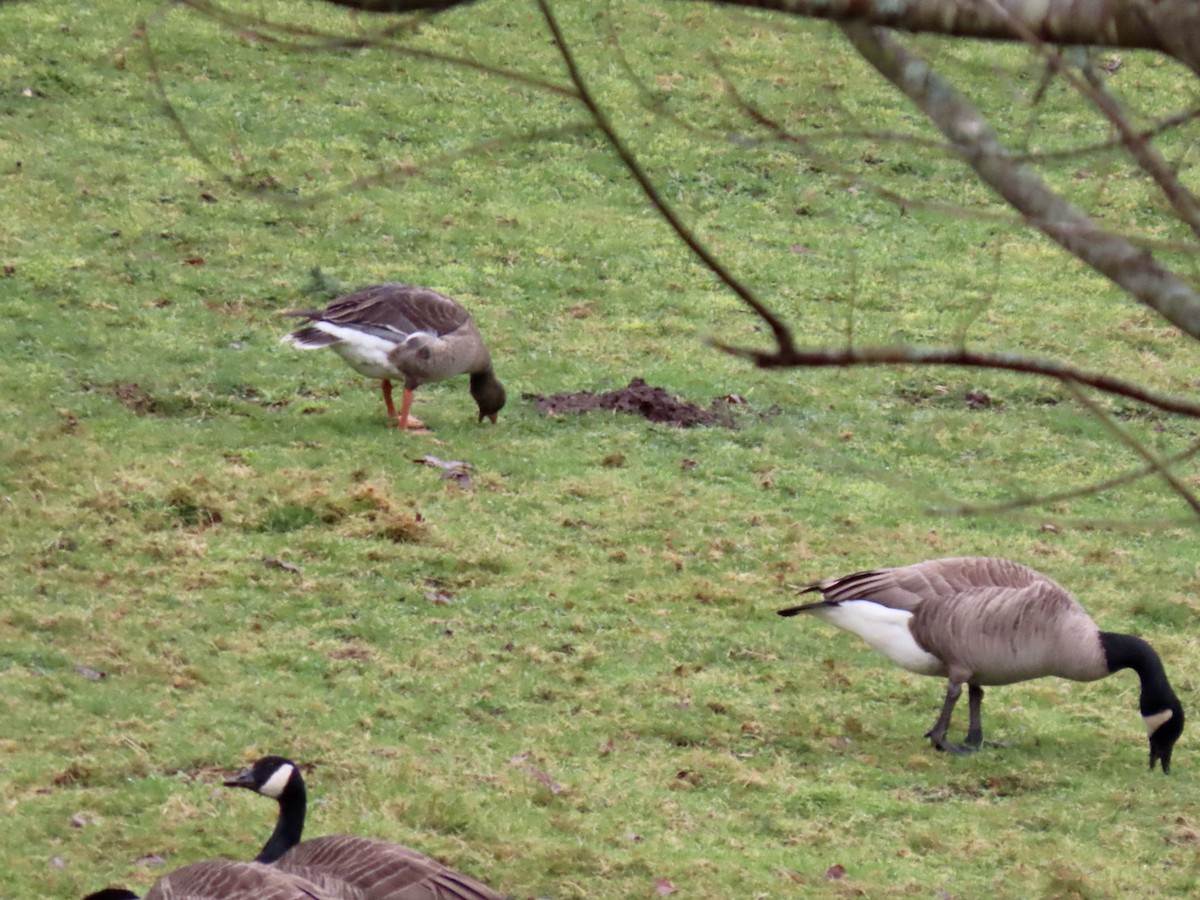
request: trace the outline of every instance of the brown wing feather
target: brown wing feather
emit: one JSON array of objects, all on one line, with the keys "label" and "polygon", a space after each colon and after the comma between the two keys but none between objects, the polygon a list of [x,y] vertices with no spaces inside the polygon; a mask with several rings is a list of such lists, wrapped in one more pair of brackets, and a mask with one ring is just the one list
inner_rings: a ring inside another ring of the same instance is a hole
[{"label": "brown wing feather", "polygon": [[1004,559],[984,557],[960,557],[926,561],[909,566],[872,570],[823,581],[814,586],[829,603],[861,598],[914,613],[909,626],[919,646],[945,662],[951,678],[981,684],[1004,684],[1052,674],[1076,680],[1094,680],[1108,674],[1096,625],[1075,599],[1052,579],[1026,566]]},{"label": "brown wing feather", "polygon": [[370,900],[503,900],[503,894],[414,850],[390,843],[349,835],[331,835],[304,842],[293,848],[276,863],[277,867],[303,876],[331,889],[336,882],[342,882],[359,892],[347,895]]},{"label": "brown wing feather", "polygon": [[145,896],[144,900],[337,900],[336,895],[324,891],[317,885],[293,873],[288,873],[267,865],[226,860],[208,860],[186,866],[159,879]]},{"label": "brown wing feather", "polygon": [[977,588],[994,587],[1008,588],[1025,586],[1040,582],[1054,583],[1045,576],[1026,566],[1004,559],[989,557],[956,557],[925,561],[907,566],[870,570],[825,580],[810,588],[819,590],[827,601],[867,599],[892,608],[914,611],[922,602],[931,598],[957,594]]},{"label": "brown wing feather", "polygon": [[431,289],[394,282],[367,287],[339,298],[323,310],[289,311],[285,315],[299,316],[349,327],[360,327],[367,330],[392,332],[400,336],[419,331],[445,336],[462,328],[472,320],[468,311],[456,301]]}]

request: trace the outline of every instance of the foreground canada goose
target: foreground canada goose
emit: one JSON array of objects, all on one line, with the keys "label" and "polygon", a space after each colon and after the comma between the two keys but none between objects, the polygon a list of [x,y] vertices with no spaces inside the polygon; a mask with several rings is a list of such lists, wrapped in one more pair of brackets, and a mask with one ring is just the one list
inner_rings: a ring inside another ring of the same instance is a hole
[{"label": "foreground canada goose", "polygon": [[[308,318],[312,323],[280,339],[302,350],[330,347],[361,375],[380,380],[388,415],[401,428],[422,428],[424,423],[409,414],[414,392],[421,384],[470,373],[470,392],[478,406],[480,422],[486,417],[494,423],[506,400],[504,388],[494,374],[490,354],[470,314],[460,303],[431,289],[396,283],[388,283],[367,287],[336,299],[325,309],[286,311],[282,315]],[[404,381],[401,409],[398,414],[392,400],[392,379]]]},{"label": "foreground canada goose", "polygon": [[503,894],[418,852],[399,845],[348,835],[333,835],[300,842],[306,813],[306,789],[298,767],[288,759],[268,755],[235,777],[225,782],[227,786],[245,788],[278,801],[279,813],[274,831],[256,858],[258,863],[273,863],[280,869],[304,877],[337,896],[355,897],[361,900],[503,900]]},{"label": "foreground canada goose", "polygon": [[[157,880],[143,900],[338,900],[337,896],[326,892],[317,885],[298,875],[257,863],[249,863],[226,860],[209,860],[185,866]],[[107,888],[86,896],[82,900],[138,900],[138,894],[123,888]]]},{"label": "foreground canada goose", "polygon": [[[781,616],[810,613],[860,637],[899,666],[917,674],[949,677],[941,714],[927,735],[936,749],[962,753],[981,747],[983,740],[980,712],[984,685],[1002,685],[1051,675],[1077,681],[1096,681],[1124,668],[1131,668],[1141,677],[1140,710],[1149,735],[1150,769],[1159,761],[1164,773],[1169,772],[1172,750],[1184,727],[1184,711],[1167,678],[1160,659],[1148,643],[1136,636],[1100,631],[1078,602],[1052,579],[1024,565],[998,558],[965,557],[932,560],[902,567],[877,569],[824,580],[805,586],[800,593],[821,592],[821,601],[779,610]],[[970,720],[965,746],[947,743],[945,737],[963,684],[968,685]]]}]

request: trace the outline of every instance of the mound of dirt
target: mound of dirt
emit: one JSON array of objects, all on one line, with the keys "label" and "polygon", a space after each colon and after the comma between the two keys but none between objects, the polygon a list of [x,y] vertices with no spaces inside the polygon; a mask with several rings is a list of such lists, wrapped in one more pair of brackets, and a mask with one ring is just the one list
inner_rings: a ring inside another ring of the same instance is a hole
[{"label": "mound of dirt", "polygon": [[674,397],[661,387],[649,386],[642,378],[634,378],[627,387],[612,391],[598,393],[587,391],[558,393],[550,395],[530,394],[525,396],[534,400],[539,410],[545,414],[557,415],[603,410],[639,415],[652,422],[665,423],[685,428],[701,425],[734,428],[735,424],[726,404],[745,401],[723,398],[715,400],[707,409]]}]

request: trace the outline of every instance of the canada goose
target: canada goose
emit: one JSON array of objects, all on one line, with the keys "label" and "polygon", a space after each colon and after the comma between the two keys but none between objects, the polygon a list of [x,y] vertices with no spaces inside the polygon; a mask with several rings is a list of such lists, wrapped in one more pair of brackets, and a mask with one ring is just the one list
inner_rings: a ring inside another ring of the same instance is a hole
[{"label": "canada goose", "polygon": [[[336,299],[326,309],[286,311],[282,315],[308,318],[312,323],[280,339],[302,350],[330,347],[361,375],[380,380],[388,415],[400,429],[424,427],[422,422],[409,414],[414,392],[421,384],[470,373],[470,392],[478,406],[480,422],[487,416],[494,424],[506,400],[504,388],[495,376],[488,350],[470,314],[459,302],[430,289],[393,282],[367,287]],[[392,400],[392,379],[404,380],[401,410],[397,413]]]},{"label": "canada goose", "polygon": [[333,893],[368,900],[503,900],[503,894],[418,852],[399,845],[348,835],[332,835],[300,842],[306,813],[306,789],[298,767],[290,760],[275,755],[260,759],[236,777],[225,782],[226,786],[245,788],[278,801],[279,813],[274,831],[256,858],[258,863],[273,863],[281,869],[304,877]]},{"label": "canada goose", "polygon": [[[821,592],[823,600],[779,610],[779,615],[812,614],[858,636],[901,667],[918,674],[949,677],[946,695],[939,717],[927,735],[936,749],[961,753],[980,748],[983,738],[980,712],[984,685],[1002,685],[1051,675],[1077,681],[1096,681],[1124,668],[1132,668],[1141,679],[1140,711],[1148,731],[1150,768],[1160,761],[1163,773],[1169,772],[1172,750],[1184,727],[1184,711],[1169,683],[1159,657],[1147,642],[1136,636],[1100,631],[1078,602],[1054,580],[1024,565],[998,558],[966,557],[931,560],[902,567],[875,569],[807,584],[800,593]],[[965,747],[944,740],[963,684],[968,685],[970,718]]]},{"label": "canada goose", "polygon": [[[158,879],[143,900],[338,900],[337,896],[326,892],[315,884],[298,875],[257,863],[249,863],[218,859],[204,861],[185,866]],[[82,900],[138,900],[138,894],[123,888],[107,888],[88,895]]]}]

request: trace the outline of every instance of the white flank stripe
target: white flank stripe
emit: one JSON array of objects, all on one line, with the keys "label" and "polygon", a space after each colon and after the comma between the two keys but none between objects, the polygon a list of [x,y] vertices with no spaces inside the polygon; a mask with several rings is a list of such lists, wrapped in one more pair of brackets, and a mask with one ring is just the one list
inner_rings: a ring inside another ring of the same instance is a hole
[{"label": "white flank stripe", "polygon": [[274,799],[278,799],[286,787],[294,770],[294,766],[286,764],[280,766],[262,786],[258,791],[261,795]]},{"label": "white flank stripe", "polygon": [[919,646],[909,628],[910,612],[890,608],[868,600],[849,600],[835,605],[813,609],[813,614],[843,630],[859,636],[873,648],[903,668],[918,674],[939,675],[945,672],[943,662]]}]

